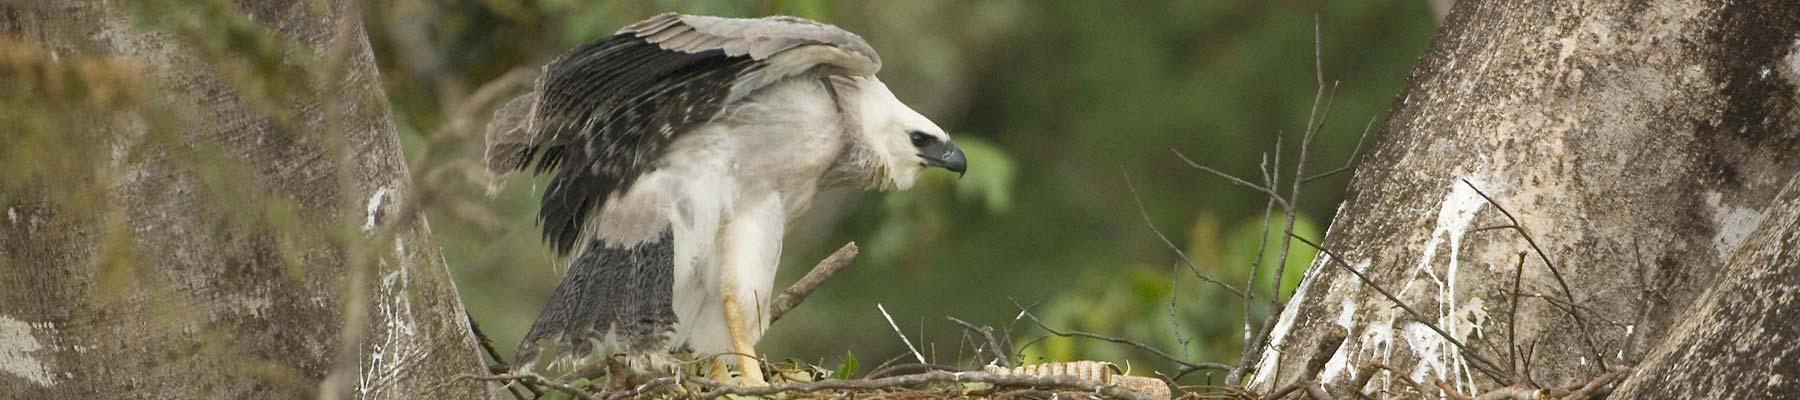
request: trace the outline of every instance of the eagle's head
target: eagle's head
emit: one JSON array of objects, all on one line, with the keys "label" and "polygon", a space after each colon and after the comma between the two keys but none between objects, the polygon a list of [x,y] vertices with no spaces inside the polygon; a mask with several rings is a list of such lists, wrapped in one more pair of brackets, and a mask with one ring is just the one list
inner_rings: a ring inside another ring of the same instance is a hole
[{"label": "eagle's head", "polygon": [[848,111],[854,113],[855,125],[852,129],[866,167],[872,169],[863,186],[873,189],[909,189],[925,168],[937,167],[961,174],[966,171],[967,165],[964,153],[954,145],[946,132],[931,121],[903,103],[880,81],[872,77],[858,77],[854,79],[854,93],[846,93],[851,97]]}]

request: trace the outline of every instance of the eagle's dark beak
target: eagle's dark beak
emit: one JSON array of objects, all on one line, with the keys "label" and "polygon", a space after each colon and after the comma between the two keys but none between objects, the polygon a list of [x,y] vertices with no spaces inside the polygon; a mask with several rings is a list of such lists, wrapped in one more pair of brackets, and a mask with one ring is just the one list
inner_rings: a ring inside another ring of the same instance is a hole
[{"label": "eagle's dark beak", "polygon": [[939,167],[959,174],[959,178],[966,173],[967,163],[964,152],[950,142],[934,142],[920,148],[920,155],[924,160],[926,165],[930,167]]}]

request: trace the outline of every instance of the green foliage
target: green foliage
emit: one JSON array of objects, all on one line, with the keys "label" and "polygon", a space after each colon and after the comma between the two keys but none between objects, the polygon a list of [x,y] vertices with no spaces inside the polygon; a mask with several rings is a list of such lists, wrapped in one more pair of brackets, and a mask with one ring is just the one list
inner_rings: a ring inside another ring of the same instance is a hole
[{"label": "green foliage", "polygon": [[830,377],[834,379],[850,379],[855,377],[859,371],[859,367],[858,362],[853,352],[846,352],[843,361],[833,371]]}]

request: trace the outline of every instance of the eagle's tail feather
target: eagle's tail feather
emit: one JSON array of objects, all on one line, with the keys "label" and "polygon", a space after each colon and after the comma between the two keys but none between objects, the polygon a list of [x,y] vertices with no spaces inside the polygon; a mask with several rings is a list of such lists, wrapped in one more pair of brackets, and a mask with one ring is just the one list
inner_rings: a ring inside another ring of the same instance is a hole
[{"label": "eagle's tail feather", "polygon": [[[662,353],[667,350],[677,319],[672,308],[673,268],[673,235],[666,231],[657,238],[627,248],[610,248],[599,241],[590,242],[581,253],[572,257],[567,273],[516,350],[516,365],[528,367],[538,363],[541,355],[551,355],[546,360],[558,365],[562,361],[579,362],[594,354],[603,358],[617,353],[640,354]],[[554,349],[553,354],[540,354],[547,349]]]}]

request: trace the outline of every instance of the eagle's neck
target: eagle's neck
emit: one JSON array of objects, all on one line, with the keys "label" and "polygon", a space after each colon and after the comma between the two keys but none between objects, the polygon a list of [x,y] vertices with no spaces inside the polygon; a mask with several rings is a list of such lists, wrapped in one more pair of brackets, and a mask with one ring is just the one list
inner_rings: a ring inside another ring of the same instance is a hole
[{"label": "eagle's neck", "polygon": [[835,159],[821,177],[819,184],[821,189],[838,188],[850,188],[866,190],[894,190],[896,186],[884,159],[873,145],[867,142],[868,138],[861,111],[861,85],[857,79],[839,75],[829,75],[822,78],[838,110],[839,119],[835,129],[844,140]]},{"label": "eagle's neck", "polygon": [[896,188],[884,164],[878,157],[876,153],[865,144],[857,140],[847,140],[834,161],[821,178],[820,188],[851,188],[867,190],[892,190]]}]

